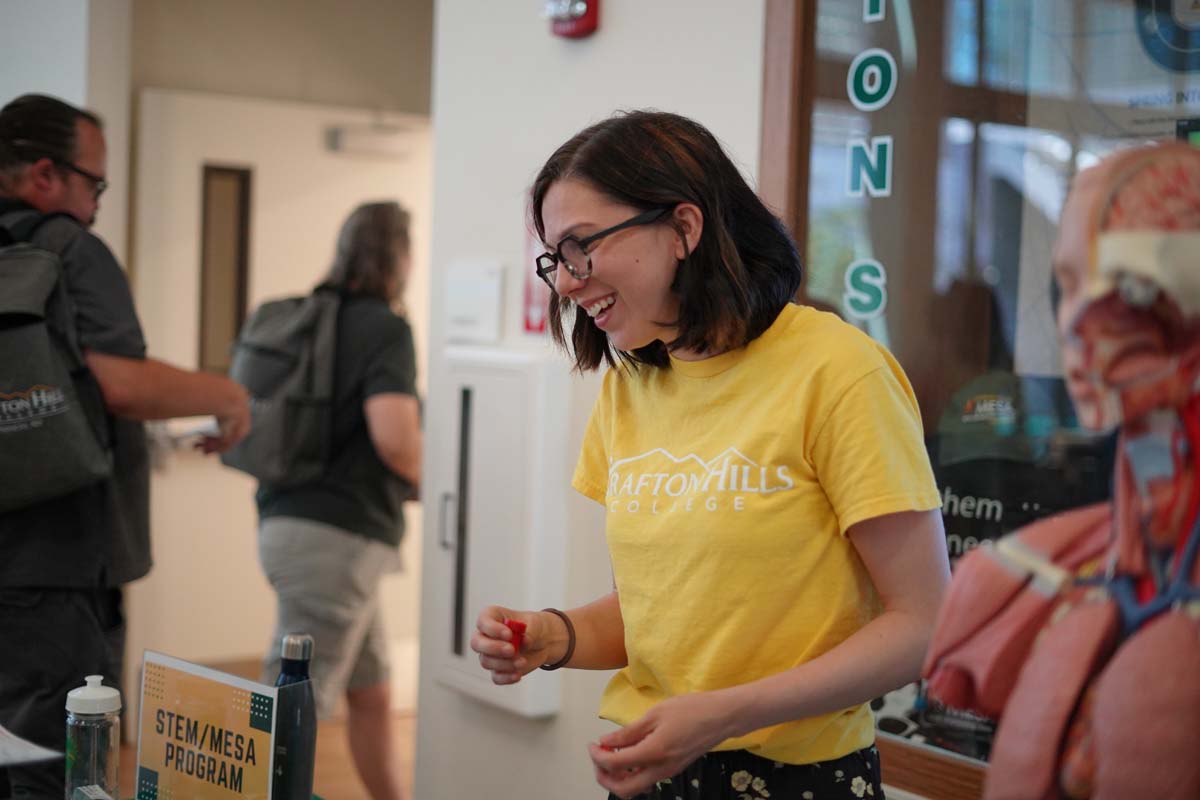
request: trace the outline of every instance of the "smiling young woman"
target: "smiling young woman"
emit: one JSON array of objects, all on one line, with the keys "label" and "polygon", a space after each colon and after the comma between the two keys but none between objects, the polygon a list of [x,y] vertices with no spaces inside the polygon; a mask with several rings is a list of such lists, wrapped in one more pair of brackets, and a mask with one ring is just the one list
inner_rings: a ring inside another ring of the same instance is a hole
[{"label": "smiling young woman", "polygon": [[[614,116],[577,134],[549,157],[530,193],[534,224],[548,251],[537,259],[536,270],[554,289],[549,311],[552,331],[581,372],[609,366],[587,430],[572,486],[608,509],[606,527],[615,591],[579,609],[532,612],[490,606],[480,614],[471,645],[497,684],[514,684],[536,668],[618,669],[601,702],[601,715],[622,727],[589,747],[598,783],[617,797],[719,797],[882,796],[869,700],[916,677],[948,572],[938,499],[922,438],[919,412],[907,379],[887,350],[833,315],[791,303],[802,278],[798,253],[783,225],[760,201],[709,131],[687,118],[655,111]],[[526,623],[519,648],[506,623]]]},{"label": "smiling young woman", "polygon": [[[611,274],[631,283],[629,293],[617,297],[633,303],[633,292],[651,291],[641,302],[659,304],[664,315],[644,319],[665,335],[622,345],[580,315],[574,319],[570,343],[578,369],[589,370],[622,357],[655,366],[668,365],[668,352],[715,353],[742,346],[763,332],[798,291],[802,274],[798,253],[781,222],[759,200],[709,131],[685,118],[666,114],[629,114],[591,126],[560,147],[543,167],[531,191],[535,227],[542,241],[559,243],[570,233],[580,240],[638,213],[664,211],[638,226],[599,240],[588,254],[598,279]],[[580,292],[574,280],[558,285],[568,270],[557,270],[550,305],[551,332],[566,346],[561,320]],[[601,294],[593,285],[581,299],[592,300]]]}]

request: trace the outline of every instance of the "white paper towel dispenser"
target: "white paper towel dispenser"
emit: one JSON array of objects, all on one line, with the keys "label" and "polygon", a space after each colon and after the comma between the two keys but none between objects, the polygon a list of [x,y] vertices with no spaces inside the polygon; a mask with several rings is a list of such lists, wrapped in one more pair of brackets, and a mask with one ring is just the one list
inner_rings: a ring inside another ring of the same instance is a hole
[{"label": "white paper towel dispenser", "polygon": [[425,546],[435,548],[422,579],[439,588],[424,593],[434,604],[422,632],[423,646],[435,649],[436,681],[523,716],[540,717],[556,714],[561,702],[561,679],[557,673],[536,672],[514,686],[495,686],[468,644],[481,608],[493,604],[519,609],[561,607],[564,601],[568,526],[565,508],[574,464],[568,439],[569,365],[560,354],[475,347],[446,348],[445,382],[429,412],[428,424],[432,440],[441,443],[428,454],[424,500],[435,540]]}]

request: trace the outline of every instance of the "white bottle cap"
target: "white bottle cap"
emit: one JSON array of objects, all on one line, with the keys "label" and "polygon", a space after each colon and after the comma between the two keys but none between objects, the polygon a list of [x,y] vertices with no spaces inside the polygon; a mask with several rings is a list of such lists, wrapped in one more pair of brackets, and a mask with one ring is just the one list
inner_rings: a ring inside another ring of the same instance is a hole
[{"label": "white bottle cap", "polygon": [[85,679],[87,685],[71,690],[68,694],[66,704],[66,710],[73,713],[94,714],[101,714],[119,711],[122,707],[120,692],[115,688],[102,686],[103,677],[99,675],[89,675]]}]

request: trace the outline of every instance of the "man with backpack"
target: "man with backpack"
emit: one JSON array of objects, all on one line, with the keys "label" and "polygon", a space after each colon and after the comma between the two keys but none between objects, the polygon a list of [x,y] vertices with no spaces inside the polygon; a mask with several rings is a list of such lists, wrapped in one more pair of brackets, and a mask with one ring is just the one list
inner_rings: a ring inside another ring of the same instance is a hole
[{"label": "man with backpack", "polygon": [[[0,109],[0,413],[0,565],[0,725],[40,745],[62,749],[65,694],[90,674],[102,674],[106,684],[121,685],[124,639],[121,585],[146,575],[150,567],[147,446],[141,421],[191,415],[215,415],[220,433],[201,443],[206,452],[225,451],[246,435],[250,422],[246,390],[226,377],[183,370],[149,358],[126,276],[105,244],[89,231],[107,182],[105,141],[98,116],[49,96],[24,95]],[[64,771],[60,761],[8,771],[13,798],[63,797]],[[45,437],[73,415],[80,433],[49,446]],[[44,347],[15,349],[11,343],[37,329]],[[90,477],[71,462],[88,437]],[[40,369],[70,377],[53,385],[44,380],[27,385]],[[15,497],[10,478],[33,476],[22,484],[32,494]]]}]

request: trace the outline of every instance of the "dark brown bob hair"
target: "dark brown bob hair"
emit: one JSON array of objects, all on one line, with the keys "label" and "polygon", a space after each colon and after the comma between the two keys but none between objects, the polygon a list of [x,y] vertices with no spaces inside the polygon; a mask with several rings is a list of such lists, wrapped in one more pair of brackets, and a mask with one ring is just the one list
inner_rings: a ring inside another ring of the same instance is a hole
[{"label": "dark brown bob hair", "polygon": [[[797,247],[781,221],[767,209],[706,127],[682,116],[657,111],[630,111],[617,114],[579,132],[555,151],[539,172],[531,190],[531,216],[539,238],[546,242],[542,208],[548,190],[556,182],[567,178],[584,181],[614,201],[641,210],[692,203],[703,212],[703,232],[693,251],[680,263],[671,290],[680,296],[679,319],[662,322],[676,328],[679,336],[669,343],[655,342],[628,353],[616,350],[586,314],[577,313],[570,302],[552,294],[549,305],[549,324],[556,342],[573,355],[577,371],[591,371],[605,363],[614,367],[618,359],[659,367],[669,367],[669,350],[724,351],[742,347],[763,333],[796,295],[803,275]],[[574,313],[569,339],[563,327],[566,314]],[[661,224],[674,224],[668,217]]]},{"label": "dark brown bob hair", "polygon": [[333,262],[321,285],[348,292],[372,295],[387,301],[392,300],[393,289],[402,294],[404,287],[395,283],[400,257],[409,253],[409,214],[397,202],[373,202],[360,205],[347,218],[340,229]]}]

